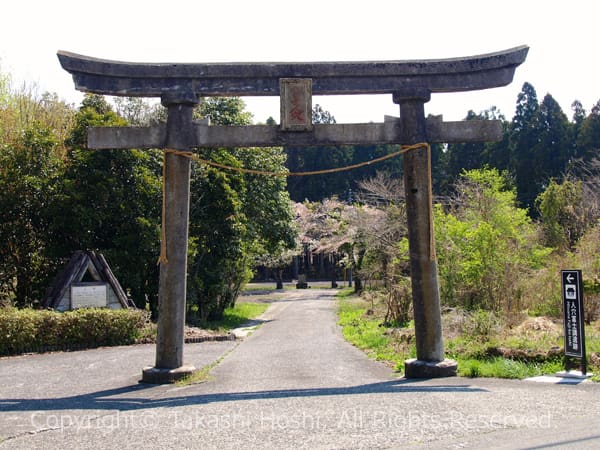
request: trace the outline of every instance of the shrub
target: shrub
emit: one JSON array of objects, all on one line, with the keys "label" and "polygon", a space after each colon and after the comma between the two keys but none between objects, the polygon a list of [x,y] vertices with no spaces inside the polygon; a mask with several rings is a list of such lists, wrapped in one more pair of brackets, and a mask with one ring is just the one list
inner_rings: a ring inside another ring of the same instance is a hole
[{"label": "shrub", "polygon": [[0,309],[0,355],[11,355],[31,351],[36,351],[90,348],[101,346],[125,345],[134,343],[141,333],[148,319],[147,312],[140,310],[117,310],[88,308],[61,313],[47,310],[19,309],[9,307]]},{"label": "shrub", "polygon": [[488,341],[491,337],[497,333],[500,328],[500,322],[498,317],[492,311],[480,310],[475,311],[470,314],[471,318],[465,325],[465,330],[466,335],[473,339],[477,340]]},{"label": "shrub", "polygon": [[36,332],[35,313],[31,310],[27,309],[23,310],[18,310],[14,308],[4,308],[0,320],[0,354],[9,354],[18,353],[20,349],[30,348],[36,344]]},{"label": "shrub", "polygon": [[527,211],[516,206],[516,193],[508,187],[508,178],[494,169],[481,169],[463,173],[461,182],[456,186],[457,196],[454,207],[444,210],[438,205],[435,210],[436,235],[441,302],[448,306],[458,306],[468,309],[484,309],[507,312],[518,310],[523,293],[519,288],[518,278],[528,276],[543,266],[552,250],[538,245],[536,227],[527,216]]}]

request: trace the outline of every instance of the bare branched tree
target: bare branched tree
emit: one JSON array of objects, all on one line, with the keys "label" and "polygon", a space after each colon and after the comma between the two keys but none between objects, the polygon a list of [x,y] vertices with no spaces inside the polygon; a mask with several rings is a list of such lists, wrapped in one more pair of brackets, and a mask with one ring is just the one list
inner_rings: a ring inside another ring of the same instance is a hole
[{"label": "bare branched tree", "polygon": [[577,179],[581,180],[583,193],[582,198],[582,205],[584,209],[585,221],[590,225],[595,224],[600,218],[600,156],[588,161],[579,160],[572,163],[572,168],[567,177],[571,179]]},{"label": "bare branched tree", "polygon": [[358,184],[360,190],[357,195],[357,198],[360,203],[368,204],[374,206],[379,206],[393,204],[399,204],[404,203],[404,195],[403,182],[401,178],[393,178],[389,173],[377,171],[374,177],[360,181]]}]

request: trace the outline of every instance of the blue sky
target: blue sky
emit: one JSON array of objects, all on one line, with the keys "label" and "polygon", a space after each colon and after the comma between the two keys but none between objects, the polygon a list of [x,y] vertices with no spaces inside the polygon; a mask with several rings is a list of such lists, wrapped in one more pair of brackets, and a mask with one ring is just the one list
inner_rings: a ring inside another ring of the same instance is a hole
[{"label": "blue sky", "polygon": [[[464,0],[440,1],[371,0],[366,3],[330,0],[292,2],[280,0],[229,1],[146,1],[106,0],[99,2],[64,0],[44,1],[22,0],[5,2],[2,8],[3,22],[0,28],[0,67],[4,73],[11,73],[16,86],[24,81],[36,83],[41,91],[51,91],[70,102],[78,103],[82,96],[75,91],[69,75],[60,68],[55,53],[59,49],[101,58],[130,61],[181,62],[396,60],[444,58],[482,54],[523,45],[531,46],[527,61],[519,68],[511,86],[478,92],[434,95],[426,107],[426,113],[443,114],[446,120],[460,120],[472,108],[476,113],[495,105],[510,119],[513,115],[517,95],[526,80],[533,84],[540,100],[549,91],[570,118],[572,100],[579,99],[587,111],[600,99],[597,20],[600,7],[588,0],[573,0],[569,2],[513,0],[489,2]],[[384,115],[399,115],[390,96],[316,97],[312,100],[332,112],[339,122],[381,122]],[[278,118],[278,98],[244,98],[256,121],[264,121],[269,115]]]}]

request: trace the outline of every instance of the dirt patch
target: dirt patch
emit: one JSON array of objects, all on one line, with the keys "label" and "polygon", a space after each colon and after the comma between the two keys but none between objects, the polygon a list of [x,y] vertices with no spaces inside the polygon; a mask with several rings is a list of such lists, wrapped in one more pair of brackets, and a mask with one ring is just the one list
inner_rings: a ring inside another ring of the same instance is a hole
[{"label": "dirt patch", "polygon": [[457,308],[445,308],[442,313],[442,322],[443,334],[446,339],[453,339],[463,334],[465,329],[465,324],[469,322],[469,316],[467,312]]},{"label": "dirt patch", "polygon": [[225,333],[213,330],[202,329],[197,327],[190,327],[186,326],[184,331],[185,335],[185,342],[200,342],[204,340],[226,340],[225,338],[230,336],[230,333]]},{"label": "dirt patch", "polygon": [[539,363],[558,358],[563,355],[563,350],[559,347],[553,347],[546,351],[537,351],[526,349],[519,349],[499,347],[491,347],[486,350],[486,356],[493,357],[501,357],[509,359],[527,362],[537,362]]},{"label": "dirt patch", "polygon": [[[215,341],[234,340],[235,336],[231,333],[226,333],[214,330],[200,329],[202,328],[185,326],[184,331],[184,343],[196,343],[208,341]],[[139,339],[136,343],[139,344],[143,344],[156,343],[156,333]]]},{"label": "dirt patch", "polygon": [[546,317],[532,317],[527,319],[515,328],[515,331],[517,334],[531,332],[538,332],[555,333],[560,331],[559,326],[550,319]]},{"label": "dirt patch", "polygon": [[250,291],[247,291],[243,293],[238,297],[237,302],[240,303],[271,303],[281,299],[285,297],[285,293],[281,291],[271,290],[254,290]]}]

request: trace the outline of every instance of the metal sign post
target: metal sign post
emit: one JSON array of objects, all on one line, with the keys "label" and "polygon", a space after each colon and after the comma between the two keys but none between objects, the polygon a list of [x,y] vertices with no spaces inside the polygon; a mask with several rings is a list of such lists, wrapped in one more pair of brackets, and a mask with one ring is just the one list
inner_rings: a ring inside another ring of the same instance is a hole
[{"label": "metal sign post", "polygon": [[561,270],[563,306],[565,349],[565,370],[568,372],[570,368],[569,357],[579,358],[581,361],[581,372],[585,377],[587,368],[585,345],[584,313],[583,306],[583,289],[582,274],[581,270]]}]

